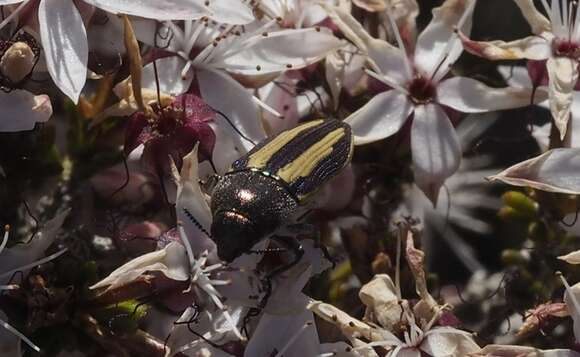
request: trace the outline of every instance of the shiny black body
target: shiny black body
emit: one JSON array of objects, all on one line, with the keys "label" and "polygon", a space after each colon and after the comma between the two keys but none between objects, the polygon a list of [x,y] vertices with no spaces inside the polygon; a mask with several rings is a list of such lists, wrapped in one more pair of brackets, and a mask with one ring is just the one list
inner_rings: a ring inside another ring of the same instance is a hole
[{"label": "shiny black body", "polygon": [[277,179],[256,170],[245,170],[228,173],[216,184],[212,195],[211,210],[213,214],[213,222],[211,228],[211,235],[217,245],[220,259],[230,262],[250,249],[261,240],[275,232],[284,222],[294,215],[298,207],[298,203],[294,196]]}]

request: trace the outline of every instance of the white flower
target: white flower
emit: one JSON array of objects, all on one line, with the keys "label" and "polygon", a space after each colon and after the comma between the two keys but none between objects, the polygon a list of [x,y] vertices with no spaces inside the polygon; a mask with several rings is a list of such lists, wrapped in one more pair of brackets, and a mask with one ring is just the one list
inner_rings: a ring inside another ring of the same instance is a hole
[{"label": "white flower", "polygon": [[573,98],[573,91],[578,79],[578,59],[580,48],[580,20],[577,3],[558,0],[552,0],[550,4],[545,0],[541,2],[548,15],[547,19],[534,5],[533,0],[514,0],[531,27],[533,35],[525,38],[510,42],[499,41],[483,42],[474,41],[464,38],[466,50],[477,55],[494,60],[516,59],[547,60],[546,64],[549,80],[549,104],[551,113],[563,139],[565,135]]},{"label": "white flower", "polygon": [[416,183],[435,205],[442,183],[457,170],[460,164],[461,150],[455,130],[443,108],[445,106],[467,113],[479,113],[529,105],[531,90],[509,88],[501,89],[491,88],[471,78],[459,77],[446,78],[452,65],[459,57],[463,49],[460,41],[454,31],[455,26],[469,32],[471,25],[471,13],[476,1],[458,0],[449,0],[433,11],[433,20],[418,37],[413,54],[408,55],[397,28],[391,20],[399,45],[399,49],[384,41],[373,38],[348,14],[335,10],[332,18],[339,27],[368,57],[368,62],[372,69],[367,71],[369,75],[391,88],[375,96],[365,105],[346,119],[353,129],[357,144],[365,144],[386,138],[398,132],[407,120],[412,117],[411,145]]},{"label": "white flower", "polygon": [[[38,7],[39,32],[49,74],[59,89],[75,103],[77,103],[87,77],[88,46],[86,29],[82,19],[81,10],[90,14],[90,5],[94,6],[113,13],[120,13],[163,20],[176,19],[191,19],[213,14],[212,10],[204,5],[204,0],[172,0],[138,1],[87,0],[78,4],[71,0],[40,0]],[[28,1],[20,0],[0,0],[0,5],[22,3],[0,26],[4,25],[21,11]],[[233,6],[234,9],[241,9],[245,19],[242,23],[252,22],[251,9],[240,1],[239,7]],[[223,0],[214,0],[218,6],[220,11],[236,12],[228,10]],[[223,19],[238,19],[234,16]]]},{"label": "white flower", "polygon": [[[184,21],[182,27],[173,22],[164,22],[165,27],[157,30],[152,22],[137,30],[139,40],[152,45],[161,47],[175,55],[156,60],[160,90],[174,95],[186,92],[194,82],[202,98],[212,107],[227,116],[234,126],[254,143],[264,138],[264,133],[259,121],[258,104],[270,111],[273,110],[265,105],[240,83],[232,78],[230,74],[248,81],[263,77],[274,76],[289,69],[298,69],[320,60],[329,52],[344,44],[328,30],[323,28],[270,30],[276,23],[274,19],[254,29],[233,26],[209,25],[203,21]],[[232,134],[236,141],[236,146],[247,150],[252,147],[253,143],[241,137],[221,116],[217,121],[223,130]],[[154,90],[157,86],[153,63],[149,63],[143,70],[143,87]],[[170,40],[166,43],[159,43],[160,34],[164,38],[169,35]],[[217,148],[221,144],[218,136]]]}]

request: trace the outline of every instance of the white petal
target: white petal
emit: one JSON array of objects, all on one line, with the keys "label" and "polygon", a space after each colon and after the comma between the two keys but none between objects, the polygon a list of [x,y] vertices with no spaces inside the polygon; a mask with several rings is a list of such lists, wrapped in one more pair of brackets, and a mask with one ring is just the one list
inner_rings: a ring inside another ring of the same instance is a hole
[{"label": "white petal", "polygon": [[169,278],[174,280],[183,281],[189,279],[189,264],[185,249],[180,243],[174,242],[170,242],[164,249],[145,254],[130,261],[115,270],[105,278],[97,283],[91,286],[90,289],[96,289],[104,287],[108,287],[108,289],[113,289],[131,282],[147,271],[159,271]]},{"label": "white petal", "polygon": [[534,96],[534,103],[542,102],[547,99],[548,93],[542,88],[538,88],[534,93],[532,87],[522,88],[513,87],[499,88],[495,88],[489,87],[483,83],[471,78],[463,77],[454,77],[441,82],[438,87],[438,101],[442,104],[465,113],[479,113],[523,107],[531,104],[532,93]]},{"label": "white petal", "polygon": [[579,76],[578,65],[576,61],[566,57],[553,57],[547,60],[547,66],[549,78],[549,92],[550,108],[554,121],[560,132],[561,140],[565,136],[567,124],[571,113],[571,106],[573,98],[573,91]]},{"label": "white petal", "polygon": [[[418,37],[416,46],[414,59],[416,66],[430,76],[440,64],[445,57],[445,62],[451,64],[455,62],[463,50],[459,39],[454,40],[453,45],[449,44],[450,40],[454,34],[454,29],[461,18],[465,10],[474,0],[448,0],[441,6],[433,10],[433,19]],[[471,14],[463,27],[463,32],[469,34],[471,29]]]},{"label": "white petal", "polygon": [[577,341],[580,340],[580,286],[580,282],[570,287],[567,282],[563,279],[566,289],[564,296],[564,301],[566,304],[567,309],[571,316],[573,320],[573,328],[575,337]]},{"label": "white petal", "polygon": [[[186,63],[183,59],[177,56],[171,56],[155,60],[155,64],[157,68],[157,76],[159,83],[159,90],[164,93],[170,94],[176,96],[185,93],[189,88],[194,77],[194,71],[190,69],[185,73],[185,77],[182,77],[182,70]],[[157,85],[155,76],[154,63],[150,63],[143,67],[142,78],[141,82],[143,87],[148,89],[157,90]]]},{"label": "white petal", "polygon": [[511,185],[529,187],[545,191],[569,194],[580,194],[580,177],[577,172],[580,172],[580,149],[576,148],[570,148],[568,149],[557,149],[551,150],[539,156],[517,164],[496,175],[490,177],[489,180],[499,180]]},{"label": "white petal", "polygon": [[81,16],[72,1],[52,0],[42,0],[39,5],[38,14],[39,19],[41,40],[45,55],[48,70],[55,84],[76,104],[86,81],[88,52],[87,35]]},{"label": "white petal", "polygon": [[413,107],[406,95],[395,90],[390,90],[381,93],[372,98],[369,102],[347,118],[345,121],[350,124],[355,136],[355,143],[359,145],[377,141],[388,137],[396,133],[403,125],[412,111]]},{"label": "white petal", "polygon": [[580,250],[577,250],[562,256],[559,256],[558,259],[562,260],[570,264],[580,264]]},{"label": "white petal", "polygon": [[160,20],[175,20],[196,19],[210,14],[209,10],[204,4],[205,0],[156,0],[152,1],[144,0],[84,0],[85,2],[109,12],[116,14],[120,13],[130,15]]},{"label": "white petal", "polygon": [[[319,351],[318,335],[314,325],[304,327],[305,323],[314,321],[314,317],[312,311],[305,310],[298,314],[276,315],[265,313],[261,318],[245,350],[244,356],[247,357],[271,355],[271,351],[279,351],[286,346],[288,342],[292,342],[285,351],[284,356],[316,356]],[[290,341],[292,337],[296,337],[294,341]]]},{"label": "white petal", "polygon": [[218,22],[228,24],[243,25],[254,21],[255,19],[252,9],[246,2],[239,1],[233,4],[231,0],[210,0],[209,4],[209,8],[212,13],[211,18]]},{"label": "white petal", "polygon": [[0,106],[2,110],[0,113],[0,132],[13,132],[33,129],[36,123],[46,122],[52,116],[52,109],[49,97],[45,95],[36,96],[29,92],[24,90],[13,90],[12,92],[6,93],[0,93]]},{"label": "white petal", "polygon": [[237,138],[239,144],[243,147],[249,149],[255,145],[240,137],[232,127],[233,126],[256,143],[265,138],[265,134],[259,120],[257,104],[253,101],[251,92],[245,88],[225,73],[217,71],[200,70],[196,72],[198,77],[199,85],[202,98],[211,106],[225,115],[232,124],[231,126],[225,119],[218,115],[216,120],[222,128],[230,132],[232,136]]},{"label": "white petal", "polygon": [[449,119],[441,107],[435,104],[429,104],[416,107],[411,133],[411,145],[414,167],[414,172],[416,183],[431,201],[435,204],[440,188],[448,177],[455,173],[459,166],[461,158],[461,150],[456,133]]},{"label": "white petal", "polygon": [[385,41],[373,38],[368,33],[363,27],[350,13],[346,12],[339,8],[335,7],[324,6],[329,12],[329,16],[349,40],[351,40],[363,53],[367,55],[372,68],[379,73],[386,74],[393,78],[399,83],[405,83],[411,79],[407,62],[406,54],[404,50],[396,47]]},{"label": "white petal", "polygon": [[464,36],[461,36],[465,50],[477,56],[492,60],[513,60],[520,59],[543,60],[547,59],[552,54],[552,50],[549,39],[552,37],[549,33],[545,33],[544,36],[532,36],[508,42],[502,41],[473,41]]},{"label": "white petal", "polygon": [[[208,235],[211,226],[212,218],[211,212],[206,197],[202,192],[199,181],[198,145],[196,145],[191,153],[184,157],[181,171],[177,179],[176,213],[178,221],[182,223],[184,229],[193,251],[196,255],[206,250],[211,252],[215,249],[215,245]],[[200,224],[204,231],[200,230]]]},{"label": "white petal", "polygon": [[231,55],[225,54],[223,58],[214,60],[211,65],[231,72],[249,75],[260,75],[284,71],[290,68],[299,69],[323,59],[329,53],[346,44],[334,36],[331,31],[325,28],[309,28],[307,29],[292,29],[270,32],[265,37],[260,33],[247,41],[253,44],[248,48]]}]

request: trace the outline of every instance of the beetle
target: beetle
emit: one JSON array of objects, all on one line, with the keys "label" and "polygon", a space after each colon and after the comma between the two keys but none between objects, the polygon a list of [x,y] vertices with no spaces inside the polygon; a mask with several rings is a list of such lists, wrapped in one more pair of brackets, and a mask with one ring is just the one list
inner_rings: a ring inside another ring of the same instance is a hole
[{"label": "beetle", "polygon": [[219,258],[226,262],[230,262],[245,253],[249,252],[255,244],[267,238],[276,240],[295,253],[295,259],[290,263],[277,269],[269,274],[270,277],[289,268],[298,262],[304,253],[301,244],[293,237],[276,234],[282,228],[294,220],[312,202],[316,192],[346,167],[352,158],[354,145],[351,129],[348,124],[338,120],[314,120],[302,124],[263,141],[233,163],[229,171],[218,180],[211,194],[211,210],[213,218],[210,235],[216,244]]}]

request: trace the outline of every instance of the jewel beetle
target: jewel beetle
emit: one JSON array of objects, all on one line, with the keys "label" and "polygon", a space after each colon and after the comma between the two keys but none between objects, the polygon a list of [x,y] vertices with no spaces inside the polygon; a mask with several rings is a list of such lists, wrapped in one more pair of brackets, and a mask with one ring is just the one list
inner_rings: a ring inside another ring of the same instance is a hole
[{"label": "jewel beetle", "polygon": [[267,238],[276,240],[295,253],[295,259],[288,265],[277,268],[276,273],[287,269],[299,261],[303,254],[302,245],[294,238],[275,233],[294,220],[304,207],[308,207],[317,191],[345,168],[352,158],[354,144],[351,129],[348,124],[338,120],[314,120],[302,124],[263,141],[233,163],[229,171],[217,181],[211,194],[211,210],[213,218],[210,235],[216,244],[219,258],[228,262],[250,251],[255,244]]}]

